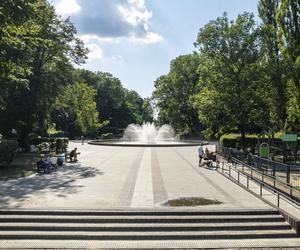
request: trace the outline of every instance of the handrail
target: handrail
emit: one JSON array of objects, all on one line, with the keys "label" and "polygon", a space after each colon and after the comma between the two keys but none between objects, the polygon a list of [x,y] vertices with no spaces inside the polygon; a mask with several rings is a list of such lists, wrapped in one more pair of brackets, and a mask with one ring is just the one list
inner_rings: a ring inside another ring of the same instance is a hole
[{"label": "handrail", "polygon": [[300,191],[292,185],[288,183],[284,182],[281,181],[276,178],[276,176],[269,175],[264,173],[249,165],[244,162],[237,159],[233,157],[232,156],[232,160],[235,162],[245,166],[248,168],[252,169],[251,170],[256,172],[257,173],[262,174],[260,175],[265,176],[271,178],[275,181],[279,183],[284,186],[285,186],[290,189],[295,190],[295,191],[300,193]]},{"label": "handrail", "polygon": [[[238,177],[237,181],[242,185],[240,182],[239,178],[240,174],[244,175],[247,179],[247,184],[246,188],[249,189],[249,178],[258,183],[259,185],[260,183],[260,195],[262,198],[262,188],[264,187],[270,191],[276,194],[277,194],[277,206],[279,209],[280,205],[280,198],[283,198],[289,203],[293,206],[297,207],[298,210],[300,206],[300,203],[284,193],[277,189],[272,187],[271,185],[262,181],[255,177],[244,172],[239,170],[240,169],[233,168],[232,170],[238,173]],[[236,180],[231,174],[231,164],[227,164],[229,165],[229,173],[228,175],[229,179],[233,179]],[[222,173],[224,176],[224,163],[223,161],[222,168]]]}]

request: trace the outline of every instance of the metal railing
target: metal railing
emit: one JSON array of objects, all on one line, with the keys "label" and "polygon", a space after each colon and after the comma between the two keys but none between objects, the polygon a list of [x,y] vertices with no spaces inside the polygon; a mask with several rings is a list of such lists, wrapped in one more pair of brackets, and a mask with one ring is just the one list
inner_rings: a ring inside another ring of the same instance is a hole
[{"label": "metal railing", "polygon": [[[276,197],[276,206],[280,209],[280,201],[283,199],[290,204],[294,206],[299,210],[300,205],[300,191],[296,189],[289,185],[283,184],[289,189],[289,193],[283,192],[278,188],[278,183],[274,177],[264,174],[259,177],[261,173],[256,169],[252,167],[247,165],[243,162],[237,159],[233,158],[231,163],[222,162],[220,167],[218,171],[221,171],[222,174],[226,176],[230,179],[234,179],[236,181],[240,184],[245,186],[250,191],[250,180],[254,181],[259,187],[259,196],[263,198],[263,190],[265,189],[277,196]],[[242,175],[246,180],[246,184],[244,185],[241,180]],[[266,182],[267,177],[268,178],[272,179],[272,183]],[[237,172],[234,178],[233,171]]]},{"label": "metal railing", "polygon": [[300,166],[296,165],[292,165],[286,164],[257,156],[247,152],[240,151],[236,149],[221,146],[217,146],[217,152],[229,161],[232,159],[238,160],[258,170],[262,173],[272,176],[277,180],[292,186],[300,189]]}]

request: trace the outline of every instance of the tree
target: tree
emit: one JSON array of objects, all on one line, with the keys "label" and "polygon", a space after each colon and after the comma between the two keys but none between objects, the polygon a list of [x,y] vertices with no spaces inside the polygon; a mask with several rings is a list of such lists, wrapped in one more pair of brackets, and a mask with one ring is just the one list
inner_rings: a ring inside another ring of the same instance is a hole
[{"label": "tree", "polygon": [[83,69],[77,70],[78,78],[87,83],[88,85],[93,87],[97,92],[96,97],[97,109],[101,116],[101,122],[105,121],[108,123],[108,127],[103,127],[102,131],[109,132],[119,133],[119,131],[125,128],[132,123],[140,124],[146,121],[153,119],[153,110],[149,106],[146,99],[145,101],[136,91],[128,90],[122,86],[122,84],[120,80],[109,73],[99,72],[93,72]]},{"label": "tree", "polygon": [[[58,93],[62,87],[72,80],[73,70],[72,62],[77,63],[82,63],[86,57],[87,50],[83,47],[83,42],[76,37],[76,29],[69,19],[62,19],[56,15],[54,8],[45,0],[36,0],[29,2],[31,13],[22,19],[21,27],[25,26],[25,31],[28,25],[33,33],[27,36],[21,36],[20,41],[21,47],[16,46],[16,54],[11,60],[18,63],[18,61],[26,61],[26,71],[22,76],[26,85],[19,86],[18,81],[10,81],[8,77],[4,78],[5,85],[11,89],[10,93],[4,99],[7,106],[6,110],[0,114],[0,119],[5,131],[9,131],[12,127],[17,129],[19,135],[21,140],[21,145],[28,146],[28,135],[34,130],[41,134],[46,134],[51,107]],[[8,48],[10,45],[10,41],[3,41]],[[4,53],[4,59],[9,57],[9,53]],[[11,117],[17,117],[17,119],[6,121]],[[15,13],[7,14],[13,16],[18,14]]]},{"label": "tree", "polygon": [[95,103],[96,92],[93,88],[84,83],[78,83],[76,84],[71,84],[66,86],[61,94],[57,98],[54,107],[53,113],[55,114],[54,121],[59,129],[66,130],[73,136],[76,135],[83,135],[92,134],[96,132],[100,125],[98,121],[99,114],[96,109],[96,101]]},{"label": "tree", "polygon": [[243,144],[246,132],[252,132],[256,127],[256,130],[269,126],[268,119],[269,121],[266,97],[268,88],[264,83],[262,75],[262,69],[260,61],[260,46],[258,33],[253,14],[245,13],[238,16],[235,21],[229,21],[226,14],[210,22],[200,29],[195,46],[199,48],[201,63],[198,69],[199,75],[199,84],[203,88],[194,98],[194,104],[199,110],[199,119],[208,126],[207,131],[215,132],[218,134],[235,130],[241,133]]},{"label": "tree", "polygon": [[195,54],[182,55],[171,61],[170,71],[167,75],[159,77],[155,82],[155,88],[152,97],[159,110],[158,120],[161,125],[165,123],[171,124],[175,129],[194,133],[200,130],[200,125],[197,113],[190,99],[190,97],[196,93],[197,89],[197,84],[199,76],[197,72],[197,69],[200,63],[199,56]]},{"label": "tree", "polygon": [[33,23],[29,21],[32,14],[33,14],[34,10],[33,6],[34,0],[25,1],[19,0],[14,1],[6,0],[0,1],[0,52],[0,81],[1,85],[0,94],[0,111],[6,107],[6,100],[5,100],[12,90],[18,89],[20,87],[26,87],[28,83],[26,76],[30,74],[31,70],[28,64],[28,50],[24,44],[25,41],[30,43],[35,41],[36,30]]},{"label": "tree", "polygon": [[261,27],[262,47],[262,56],[265,67],[265,71],[266,75],[265,80],[269,82],[271,86],[270,97],[270,117],[272,122],[272,126],[277,130],[282,130],[286,121],[287,117],[287,104],[288,100],[287,85],[287,81],[285,73],[287,70],[286,64],[279,50],[279,35],[277,22],[276,17],[280,1],[278,0],[260,0],[258,7],[259,16],[262,21]]},{"label": "tree", "polygon": [[276,17],[276,22],[278,26],[279,44],[279,48],[288,66],[288,92],[289,96],[287,112],[288,117],[286,125],[286,129],[299,133],[300,129],[300,61],[300,0],[281,0],[278,9]]},{"label": "tree", "polygon": [[142,121],[144,122],[148,122],[152,123],[154,120],[154,111],[152,102],[150,98],[145,98],[143,99],[142,114]]}]

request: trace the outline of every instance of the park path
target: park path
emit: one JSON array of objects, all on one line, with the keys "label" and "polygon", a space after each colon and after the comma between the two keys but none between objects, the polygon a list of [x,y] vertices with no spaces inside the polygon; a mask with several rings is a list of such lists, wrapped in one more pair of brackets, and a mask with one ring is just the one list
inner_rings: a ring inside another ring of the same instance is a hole
[{"label": "park path", "polygon": [[215,171],[197,167],[198,161],[195,147],[153,148],[123,147],[115,147],[99,146],[70,142],[70,150],[76,146],[81,153],[79,157],[79,162],[75,164],[69,164],[50,175],[34,175],[22,178],[0,182],[0,208],[82,208],[86,209],[141,208],[160,208],[163,201],[183,197],[202,197],[222,201],[221,205],[206,206],[205,209],[230,208],[268,208],[266,204]]}]

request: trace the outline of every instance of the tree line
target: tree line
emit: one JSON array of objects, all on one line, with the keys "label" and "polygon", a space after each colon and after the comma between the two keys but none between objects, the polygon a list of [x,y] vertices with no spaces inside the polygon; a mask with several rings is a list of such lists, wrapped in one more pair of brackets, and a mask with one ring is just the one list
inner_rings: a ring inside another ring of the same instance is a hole
[{"label": "tree line", "polygon": [[81,69],[75,69],[74,65],[83,64],[87,58],[88,50],[82,41],[78,38],[76,28],[69,19],[57,15],[53,6],[49,4],[47,0],[1,0],[0,6],[0,133],[6,135],[12,135],[13,128],[23,147],[28,145],[30,135],[48,135],[49,129],[60,130],[70,136],[90,135],[95,136],[104,131],[117,131],[124,128],[131,123],[140,123],[153,120],[153,112],[151,103],[149,99],[143,99],[137,92],[129,90],[123,87],[120,80],[108,73],[100,72],[93,72]]},{"label": "tree line", "polygon": [[261,22],[256,22],[253,14],[246,12],[240,15],[234,20],[230,20],[226,14],[210,22],[200,29],[196,40],[194,44],[196,49],[193,53],[180,56],[171,61],[169,74],[158,77],[155,83],[155,88],[152,97],[159,111],[158,116],[158,123],[170,123],[178,131],[182,131],[186,133],[195,133],[203,131],[206,136],[219,136],[225,133],[232,132],[240,133],[243,141],[247,133],[274,133],[278,131],[300,133],[300,0],[260,0],[258,4],[258,11]]}]

